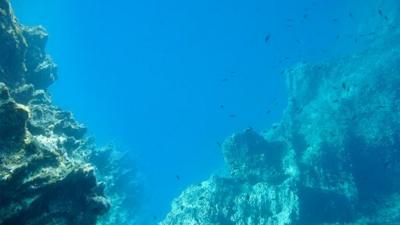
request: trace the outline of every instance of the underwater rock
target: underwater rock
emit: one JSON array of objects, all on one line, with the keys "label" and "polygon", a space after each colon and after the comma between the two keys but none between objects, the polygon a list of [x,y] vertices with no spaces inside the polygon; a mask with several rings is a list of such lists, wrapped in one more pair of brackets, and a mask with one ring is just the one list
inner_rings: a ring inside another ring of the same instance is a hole
[{"label": "underwater rock", "polygon": [[98,168],[98,174],[102,181],[106,183],[104,187],[104,191],[107,195],[111,204],[110,211],[98,221],[98,225],[126,225],[147,224],[140,215],[142,204],[144,200],[142,182],[140,182],[139,174],[136,168],[131,164],[137,160],[131,151],[124,152],[113,146],[108,146],[101,148],[93,148],[88,160]]},{"label": "underwater rock", "polygon": [[247,129],[246,131],[234,135],[223,143],[222,147],[225,159],[226,162],[230,170],[231,175],[236,178],[245,179],[252,182],[263,181],[271,181],[278,179],[282,173],[282,158],[286,150],[287,146],[280,142],[268,142],[261,136],[251,129]]},{"label": "underwater rock", "polygon": [[27,44],[24,38],[13,14],[9,2],[2,0],[0,3],[0,25],[1,23],[0,32],[0,50],[1,54],[0,61],[0,82],[10,85],[23,81],[23,74],[26,70],[24,59],[27,47]]},{"label": "underwater rock", "polygon": [[15,100],[16,101],[22,104],[28,104],[30,100],[34,99],[33,98],[33,95],[35,91],[34,86],[32,85],[26,84],[19,87],[14,90],[12,95]]},{"label": "underwater rock", "polygon": [[71,114],[53,105],[47,90],[48,86],[53,83],[56,78],[56,67],[44,50],[48,35],[42,27],[24,27],[18,23],[13,14],[8,0],[0,0],[0,77],[0,225],[43,225],[66,224],[95,225],[99,217],[111,209],[109,201],[105,196],[103,184],[99,182],[93,165],[87,163],[86,157],[88,153],[89,140],[85,138],[86,128],[75,120]]},{"label": "underwater rock", "polygon": [[213,177],[199,185],[188,188],[173,202],[171,210],[160,225],[284,225],[361,225],[370,224],[389,225],[400,224],[400,88],[400,32],[392,30],[389,34],[385,32],[386,38],[372,43],[368,49],[360,53],[319,63],[302,63],[286,72],[289,96],[288,107],[281,122],[272,129],[266,131],[262,136],[250,130],[236,134],[226,140],[223,145],[223,153],[230,174],[219,177]]},{"label": "underwater rock", "polygon": [[26,124],[29,117],[29,109],[25,106],[15,103],[11,98],[7,87],[2,83],[0,83],[0,97],[1,95],[0,104],[0,135],[1,139],[0,141],[1,145],[7,146],[20,143],[25,138],[26,130]]},{"label": "underwater rock", "polygon": [[49,87],[57,78],[57,66],[53,62],[50,56],[46,54],[45,49],[48,37],[47,31],[41,26],[35,27],[22,27],[23,33],[26,41],[29,46],[26,53],[26,65],[27,69],[26,78],[27,82],[32,84],[38,89],[45,89]]}]

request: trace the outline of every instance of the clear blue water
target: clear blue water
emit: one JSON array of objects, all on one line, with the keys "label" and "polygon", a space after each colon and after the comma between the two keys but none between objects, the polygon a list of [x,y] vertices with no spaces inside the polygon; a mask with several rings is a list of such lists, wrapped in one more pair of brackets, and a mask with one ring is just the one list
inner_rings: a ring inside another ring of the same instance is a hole
[{"label": "clear blue water", "polygon": [[[376,9],[368,7],[367,1],[327,0],[251,0],[247,1],[231,0],[196,0],[192,1],[176,0],[167,1],[157,0],[117,0],[113,1],[97,0],[51,0],[14,0],[13,6],[21,22],[28,25],[42,24],[50,33],[48,51],[59,66],[59,80],[51,89],[56,104],[73,112],[77,119],[87,125],[99,144],[113,142],[137,155],[137,162],[146,186],[147,214],[162,217],[169,209],[172,199],[188,186],[202,181],[215,171],[221,170],[223,165],[222,155],[217,143],[233,133],[251,126],[257,130],[263,130],[279,120],[286,105],[285,80],[280,71],[300,61],[320,60],[351,52],[364,46],[364,40],[354,40],[359,33],[356,28],[367,18],[378,17]],[[270,40],[264,40],[269,34]]]}]

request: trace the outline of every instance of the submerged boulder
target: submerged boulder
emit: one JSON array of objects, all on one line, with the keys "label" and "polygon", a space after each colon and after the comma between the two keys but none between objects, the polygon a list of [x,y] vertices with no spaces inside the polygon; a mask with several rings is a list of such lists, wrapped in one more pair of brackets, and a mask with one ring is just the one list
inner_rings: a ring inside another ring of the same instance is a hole
[{"label": "submerged boulder", "polygon": [[233,177],[238,178],[245,179],[251,182],[264,181],[268,181],[272,182],[280,177],[282,178],[283,168],[283,158],[287,147],[281,142],[269,142],[257,133],[251,129],[248,129],[242,133],[235,134],[223,143],[223,151],[225,160]]},{"label": "submerged boulder", "polygon": [[191,187],[182,193],[180,197],[175,200],[172,206],[172,210],[160,225],[180,225],[189,224],[220,225],[230,224],[251,225],[258,225],[263,224],[268,225],[277,224],[288,225],[299,218],[299,202],[296,181],[288,172],[283,169],[286,161],[285,156],[288,150],[287,146],[281,142],[270,142],[250,128],[243,132],[233,135],[224,142],[223,149],[225,160],[228,165],[231,176],[227,177],[215,176],[200,184]]}]

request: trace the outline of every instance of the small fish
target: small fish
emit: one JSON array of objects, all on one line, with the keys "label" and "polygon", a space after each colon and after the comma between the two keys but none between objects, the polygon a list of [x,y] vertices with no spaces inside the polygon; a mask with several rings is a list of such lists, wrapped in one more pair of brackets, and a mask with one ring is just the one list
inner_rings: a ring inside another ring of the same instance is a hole
[{"label": "small fish", "polygon": [[347,88],[347,86],[345,82],[342,82],[342,87],[345,91]]},{"label": "small fish", "polygon": [[222,103],[220,106],[220,109],[224,109],[225,107]]},{"label": "small fish", "polygon": [[229,117],[232,118],[236,118],[236,114],[230,114]]},{"label": "small fish", "polygon": [[334,23],[338,22],[338,19],[337,18],[333,18],[332,21],[332,22],[336,22]]},{"label": "small fish", "polygon": [[336,40],[339,40],[340,38],[340,34],[337,34],[336,36]]},{"label": "small fish", "polygon": [[349,14],[348,14],[351,19],[355,18],[354,17],[352,13],[353,12],[349,12]]},{"label": "small fish", "polygon": [[223,83],[228,82],[230,80],[227,78],[225,78],[220,81]]},{"label": "small fish", "polygon": [[383,16],[383,12],[380,8],[378,11],[379,15],[383,17],[384,15]]},{"label": "small fish", "polygon": [[222,144],[219,142],[217,142],[218,147],[221,148],[222,148]]},{"label": "small fish", "polygon": [[304,21],[305,20],[309,18],[309,15],[308,14],[304,14],[303,17]]},{"label": "small fish", "polygon": [[269,34],[267,35],[266,35],[264,40],[266,44],[267,43],[270,41],[271,37],[271,35]]},{"label": "small fish", "polygon": [[268,109],[266,112],[266,114],[270,114],[271,112],[272,111]]},{"label": "small fish", "polygon": [[180,181],[179,180],[182,178],[178,175],[176,175],[176,180]]}]

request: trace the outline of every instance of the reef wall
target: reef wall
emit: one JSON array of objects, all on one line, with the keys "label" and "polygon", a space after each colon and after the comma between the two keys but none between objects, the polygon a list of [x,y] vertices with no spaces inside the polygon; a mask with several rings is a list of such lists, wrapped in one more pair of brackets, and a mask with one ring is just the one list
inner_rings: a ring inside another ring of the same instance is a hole
[{"label": "reef wall", "polygon": [[302,63],[286,72],[289,95],[289,104],[281,122],[261,135],[250,129],[227,138],[223,145],[223,152],[230,175],[214,176],[198,185],[192,186],[185,191],[173,202],[171,211],[159,225],[343,225],[361,225],[368,224],[391,225],[400,224],[400,49],[400,37],[397,26],[398,16],[383,20],[385,29],[376,34],[376,40],[363,52],[314,64]]},{"label": "reef wall", "polygon": [[[0,0],[0,225],[45,225],[49,224],[92,225],[97,223],[99,216],[105,214],[110,208],[110,204],[105,195],[105,190],[110,189],[97,179],[94,165],[87,163],[90,159],[94,159],[94,152],[98,152],[89,139],[85,138],[86,128],[74,120],[73,115],[53,105],[47,89],[57,78],[57,67],[46,53],[45,48],[48,36],[43,27],[26,27],[19,24],[14,16],[8,0]],[[110,176],[109,181],[113,181],[117,178],[112,174],[106,174]]]}]

